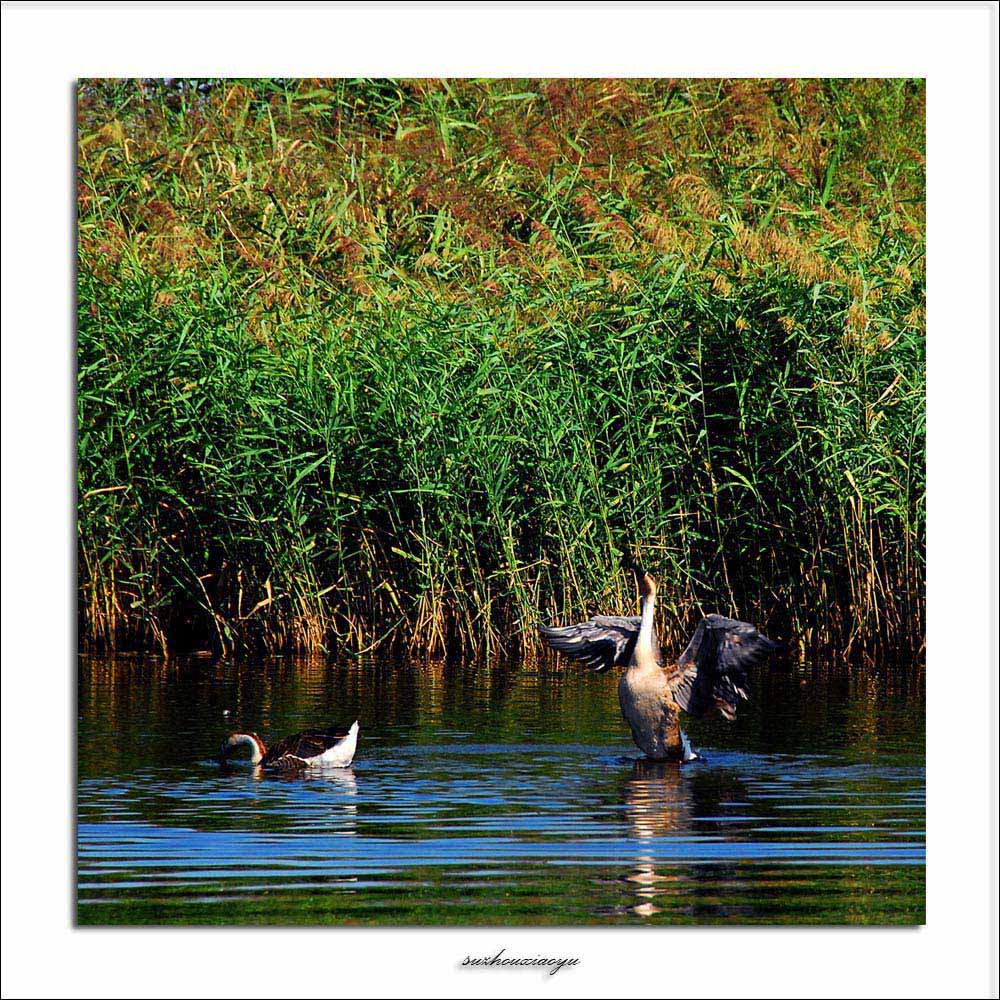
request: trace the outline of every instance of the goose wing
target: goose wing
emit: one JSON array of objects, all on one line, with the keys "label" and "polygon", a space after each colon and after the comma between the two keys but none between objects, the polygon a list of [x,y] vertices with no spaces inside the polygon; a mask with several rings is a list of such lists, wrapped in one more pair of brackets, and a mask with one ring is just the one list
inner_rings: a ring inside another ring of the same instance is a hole
[{"label": "goose wing", "polygon": [[322,754],[342,741],[349,735],[349,727],[334,726],[327,729],[308,729],[288,737],[269,748],[261,761],[262,766],[299,766]]},{"label": "goose wing", "polygon": [[[539,626],[539,632],[544,642],[552,648],[578,661],[598,673],[603,673],[615,666],[627,665],[633,653],[641,622],[641,617],[596,616],[586,622],[562,627],[551,627]],[[659,649],[654,635],[655,651],[659,660]]]},{"label": "goose wing", "polygon": [[716,706],[728,720],[735,718],[737,703],[748,698],[746,669],[758,662],[779,646],[763,635],[752,624],[716,615],[708,615],[698,626],[687,648],[669,674],[668,686],[675,701],[690,715],[700,717]]}]

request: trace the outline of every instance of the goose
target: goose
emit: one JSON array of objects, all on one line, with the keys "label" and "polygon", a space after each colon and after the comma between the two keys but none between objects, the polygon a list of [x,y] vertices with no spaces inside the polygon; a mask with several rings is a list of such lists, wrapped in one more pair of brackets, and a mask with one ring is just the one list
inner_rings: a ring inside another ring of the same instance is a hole
[{"label": "goose", "polygon": [[686,649],[676,661],[664,663],[654,625],[657,586],[653,577],[629,560],[625,564],[636,576],[640,597],[641,615],[628,617],[598,615],[583,623],[559,627],[538,626],[545,644],[602,674],[613,667],[626,667],[618,686],[620,708],[635,743],[649,759],[687,761],[697,758],[678,722],[681,710],[696,719],[717,708],[728,721],[735,719],[738,701],[748,699],[745,669],[779,647],[750,624],[711,613],[699,623]]},{"label": "goose", "polygon": [[269,749],[256,733],[238,732],[229,733],[223,742],[219,757],[219,764],[225,763],[243,744],[251,748],[251,763],[261,767],[289,770],[318,767],[348,767],[354,758],[359,730],[357,719],[350,728],[335,726],[328,729],[308,729],[283,739]]}]

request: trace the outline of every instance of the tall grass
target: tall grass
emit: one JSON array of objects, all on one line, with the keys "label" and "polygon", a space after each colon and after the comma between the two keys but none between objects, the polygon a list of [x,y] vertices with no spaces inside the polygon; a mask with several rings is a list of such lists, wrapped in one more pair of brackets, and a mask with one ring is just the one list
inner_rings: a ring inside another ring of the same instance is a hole
[{"label": "tall grass", "polygon": [[703,610],[742,614],[800,646],[921,648],[924,618],[924,247],[923,84],[910,81],[583,81],[342,81],[86,82],[79,87],[79,571],[81,640],[104,646],[363,650],[390,643],[434,653],[531,648],[535,620],[632,606],[632,584],[617,568],[619,550],[629,543],[660,573],[669,626],[678,632]]}]

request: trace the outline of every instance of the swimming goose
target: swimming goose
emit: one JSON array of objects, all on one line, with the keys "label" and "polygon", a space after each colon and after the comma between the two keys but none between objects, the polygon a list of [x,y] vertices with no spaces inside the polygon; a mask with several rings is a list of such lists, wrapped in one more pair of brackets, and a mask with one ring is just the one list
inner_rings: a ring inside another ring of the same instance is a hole
[{"label": "swimming goose", "polygon": [[284,739],[269,749],[256,733],[235,732],[228,734],[222,745],[218,763],[225,763],[240,746],[247,745],[251,747],[251,763],[263,767],[289,770],[311,767],[346,767],[351,764],[355,753],[360,725],[356,720],[349,729],[334,727],[327,729],[308,729]]},{"label": "swimming goose", "polygon": [[678,723],[681,709],[697,718],[716,708],[729,720],[735,719],[737,702],[748,699],[745,669],[779,646],[747,623],[712,614],[703,618],[683,654],[675,662],[665,665],[654,628],[656,584],[652,576],[635,565],[627,564],[637,577],[641,603],[641,615],[629,617],[597,616],[583,623],[561,627],[538,627],[544,643],[602,674],[614,666],[626,666],[618,687],[622,715],[629,725],[635,743],[649,759],[690,761],[696,757]]}]

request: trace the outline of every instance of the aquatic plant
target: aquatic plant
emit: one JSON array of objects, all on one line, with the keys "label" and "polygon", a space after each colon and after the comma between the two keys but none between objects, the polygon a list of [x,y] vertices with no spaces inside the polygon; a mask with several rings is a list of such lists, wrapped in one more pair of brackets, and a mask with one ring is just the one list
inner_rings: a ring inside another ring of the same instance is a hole
[{"label": "aquatic plant", "polygon": [[362,650],[390,642],[433,653],[532,646],[538,614],[564,621],[596,607],[632,607],[632,583],[617,567],[626,540],[659,571],[665,625],[683,633],[703,610],[754,620],[775,637],[847,651],[875,644],[921,649],[924,624],[924,86],[919,80],[252,81],[83,81],[78,91],[79,599],[81,642],[109,647]]}]

